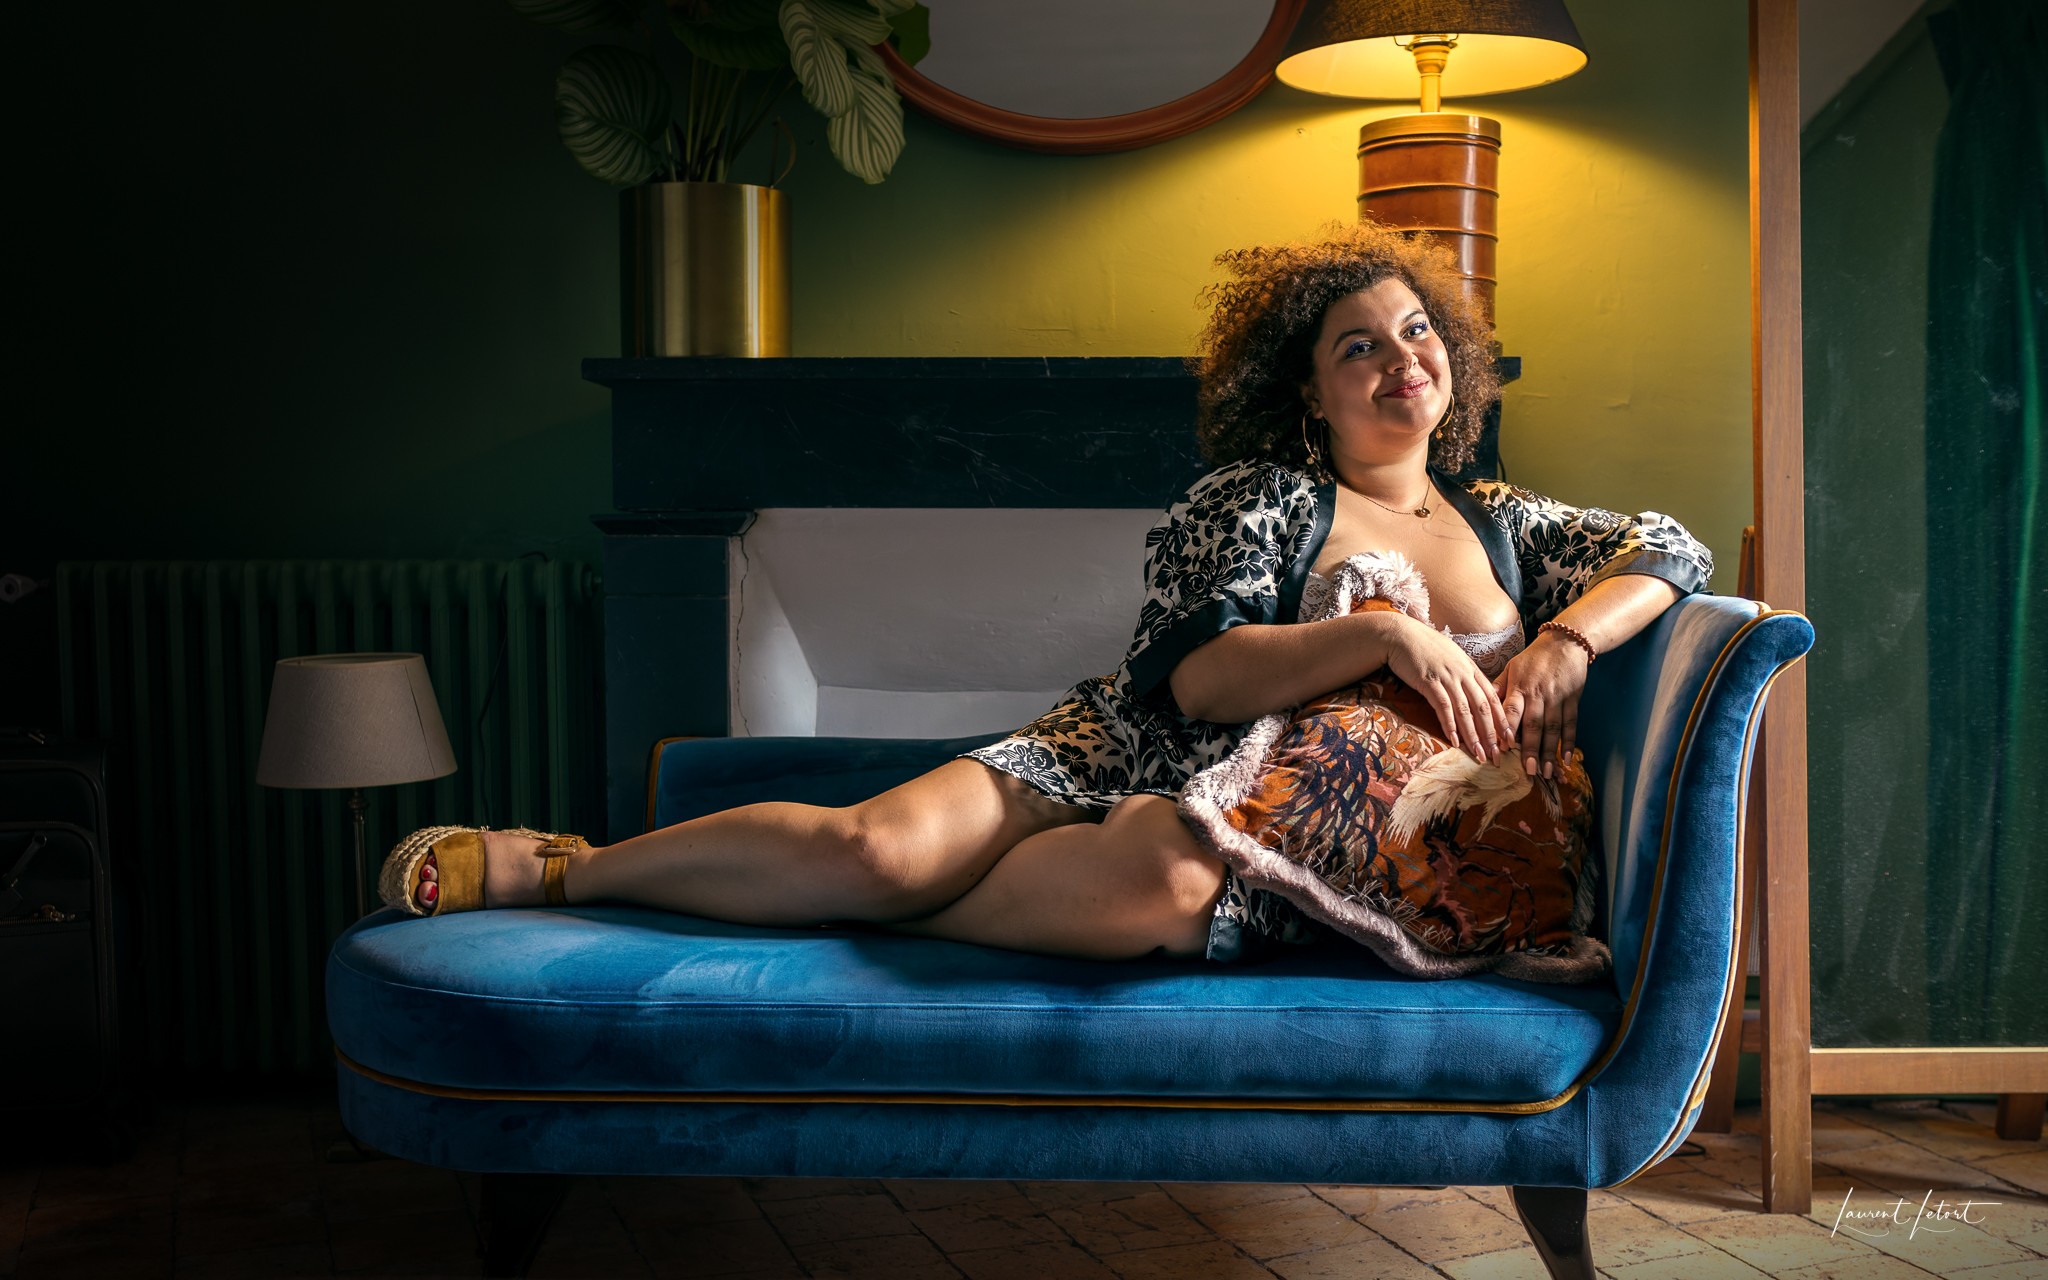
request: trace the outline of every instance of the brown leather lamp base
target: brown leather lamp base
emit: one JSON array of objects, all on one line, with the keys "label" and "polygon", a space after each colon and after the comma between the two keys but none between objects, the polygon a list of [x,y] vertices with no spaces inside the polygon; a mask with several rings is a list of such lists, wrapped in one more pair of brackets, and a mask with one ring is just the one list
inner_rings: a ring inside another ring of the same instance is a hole
[{"label": "brown leather lamp base", "polygon": [[1452,251],[1469,297],[1478,302],[1490,323],[1493,317],[1497,274],[1500,124],[1489,117],[1447,112],[1427,112],[1374,121],[1360,128],[1359,155],[1359,215],[1393,227],[1427,232]]}]

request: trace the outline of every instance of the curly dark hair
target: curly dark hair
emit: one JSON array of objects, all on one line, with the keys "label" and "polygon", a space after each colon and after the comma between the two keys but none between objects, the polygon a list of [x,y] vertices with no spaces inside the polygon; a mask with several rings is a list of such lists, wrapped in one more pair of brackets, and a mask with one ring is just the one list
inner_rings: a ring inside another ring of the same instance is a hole
[{"label": "curly dark hair", "polygon": [[1492,331],[1478,303],[1468,298],[1449,251],[1426,236],[1363,222],[1331,225],[1309,240],[1228,251],[1216,259],[1234,277],[1202,291],[1213,312],[1201,338],[1202,352],[1191,361],[1200,380],[1197,435],[1204,456],[1214,465],[1258,457],[1306,470],[1300,387],[1313,376],[1313,346],[1329,308],[1338,300],[1389,279],[1399,279],[1415,293],[1447,349],[1456,404],[1441,433],[1432,437],[1428,461],[1439,470],[1453,474],[1470,463],[1487,411],[1499,397],[1500,385],[1491,345]]}]

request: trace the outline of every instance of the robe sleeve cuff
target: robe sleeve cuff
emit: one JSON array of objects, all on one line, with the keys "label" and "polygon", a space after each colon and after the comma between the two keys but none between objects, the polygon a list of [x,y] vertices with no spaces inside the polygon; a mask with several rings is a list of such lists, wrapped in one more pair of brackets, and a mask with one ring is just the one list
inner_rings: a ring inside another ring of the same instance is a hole
[{"label": "robe sleeve cuff", "polygon": [[1637,574],[1656,577],[1671,583],[1685,596],[1700,591],[1705,585],[1706,577],[1697,562],[1685,556],[1669,552],[1652,550],[1638,550],[1617,556],[1599,569],[1588,582],[1588,588],[1610,578],[1627,574]]},{"label": "robe sleeve cuff", "polygon": [[1265,620],[1249,612],[1242,601],[1219,597],[1206,603],[1126,659],[1131,695],[1148,705],[1178,712],[1167,678],[1184,658],[1196,648],[1233,627]]}]

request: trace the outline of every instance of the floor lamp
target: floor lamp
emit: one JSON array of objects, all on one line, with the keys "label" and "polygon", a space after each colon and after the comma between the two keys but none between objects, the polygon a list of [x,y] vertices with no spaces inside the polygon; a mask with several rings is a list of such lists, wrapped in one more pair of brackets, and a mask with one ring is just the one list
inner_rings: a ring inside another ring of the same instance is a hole
[{"label": "floor lamp", "polygon": [[273,788],[350,789],[356,917],[366,915],[364,805],[361,788],[429,780],[454,772],[457,766],[422,655],[410,653],[357,653],[288,658],[277,662],[257,770],[257,783]]}]

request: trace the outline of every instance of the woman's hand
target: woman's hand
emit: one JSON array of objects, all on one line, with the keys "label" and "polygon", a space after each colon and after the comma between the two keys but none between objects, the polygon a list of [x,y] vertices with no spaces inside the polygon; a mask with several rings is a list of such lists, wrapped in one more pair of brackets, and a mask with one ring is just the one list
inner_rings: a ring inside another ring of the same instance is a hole
[{"label": "woman's hand", "polygon": [[1496,690],[1464,650],[1447,635],[1401,614],[1388,614],[1398,620],[1388,637],[1387,664],[1398,678],[1422,695],[1438,713],[1449,743],[1482,761],[1496,760],[1503,746],[1513,744],[1513,724]]},{"label": "woman's hand", "polygon": [[1508,737],[1519,739],[1525,773],[1534,775],[1540,766],[1544,778],[1556,777],[1574,749],[1579,700],[1587,678],[1588,656],[1579,645],[1554,632],[1545,632],[1508,663],[1494,684],[1511,727]]}]

